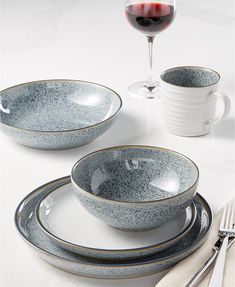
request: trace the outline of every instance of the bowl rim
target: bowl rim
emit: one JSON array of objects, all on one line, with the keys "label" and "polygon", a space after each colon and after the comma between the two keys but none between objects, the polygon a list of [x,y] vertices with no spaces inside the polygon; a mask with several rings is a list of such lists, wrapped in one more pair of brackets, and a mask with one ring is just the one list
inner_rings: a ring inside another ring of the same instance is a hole
[{"label": "bowl rim", "polygon": [[0,124],[9,128],[17,130],[30,132],[37,133],[43,133],[47,134],[54,133],[52,134],[60,133],[71,132],[89,129],[97,126],[107,122],[114,118],[118,114],[122,107],[123,103],[121,96],[116,92],[112,89],[104,85],[93,82],[83,80],[75,79],[47,79],[45,80],[38,80],[34,81],[26,82],[9,87],[0,91],[0,97],[5,97],[1,95],[1,94],[10,90],[19,88],[20,87],[31,84],[38,83],[63,82],[74,82],[92,84],[92,85],[101,87],[106,89],[113,93],[119,100],[119,106],[114,114],[110,116],[106,119],[95,124],[91,125],[81,128],[74,129],[60,130],[55,131],[53,130],[48,131],[42,130],[35,130],[17,127],[0,122]]},{"label": "bowl rim", "polygon": [[[179,197],[191,190],[194,187],[196,187],[199,179],[199,169],[197,165],[188,157],[181,153],[166,148],[153,146],[143,145],[123,145],[121,146],[115,146],[107,148],[97,150],[86,155],[80,158],[73,166],[71,172],[71,181],[74,186],[75,186],[76,190],[80,192],[84,195],[96,200],[107,203],[121,205],[142,205],[155,203],[164,201],[168,201],[172,199],[173,198]],[[84,189],[78,184],[76,182],[74,178],[75,169],[78,164],[85,159],[94,155],[95,154],[112,150],[121,150],[123,149],[144,149],[157,150],[163,152],[168,152],[178,156],[182,157],[192,165],[194,166],[197,172],[197,176],[195,180],[191,186],[185,190],[181,192],[170,197],[155,200],[135,201],[123,201],[104,198],[97,195],[95,195],[89,192]],[[194,194],[195,192],[196,194],[196,188],[195,190]]]}]

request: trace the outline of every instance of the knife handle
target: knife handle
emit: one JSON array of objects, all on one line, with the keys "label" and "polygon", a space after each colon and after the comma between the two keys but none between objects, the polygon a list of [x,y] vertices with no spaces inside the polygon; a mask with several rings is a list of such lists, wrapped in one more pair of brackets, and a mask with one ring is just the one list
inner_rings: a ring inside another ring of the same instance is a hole
[{"label": "knife handle", "polygon": [[198,286],[198,285],[205,277],[208,274],[212,267],[219,252],[218,249],[214,249],[214,251],[212,255],[205,263],[196,273],[190,281],[185,287],[194,287]]}]

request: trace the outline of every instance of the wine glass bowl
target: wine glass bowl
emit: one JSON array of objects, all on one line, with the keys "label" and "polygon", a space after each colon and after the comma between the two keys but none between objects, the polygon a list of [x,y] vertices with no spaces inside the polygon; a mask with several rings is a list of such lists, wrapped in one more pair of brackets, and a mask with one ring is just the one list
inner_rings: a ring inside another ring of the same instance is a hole
[{"label": "wine glass bowl", "polygon": [[126,15],[129,22],[133,27],[148,36],[154,36],[163,30],[167,28],[172,21],[174,16],[174,6],[169,4],[156,2],[146,2],[144,1],[140,3],[136,3],[131,4],[126,7]]},{"label": "wine glass bowl", "polygon": [[138,97],[145,98],[157,98],[161,95],[159,83],[153,80],[152,70],[153,56],[153,44],[155,36],[159,33],[167,28],[172,22],[174,18],[175,12],[175,0],[162,1],[130,0],[126,0],[126,8],[125,12],[128,21],[132,27],[141,32],[146,36],[147,36],[149,48],[149,77],[147,81],[142,81],[134,84],[129,87],[129,91],[131,95]]}]

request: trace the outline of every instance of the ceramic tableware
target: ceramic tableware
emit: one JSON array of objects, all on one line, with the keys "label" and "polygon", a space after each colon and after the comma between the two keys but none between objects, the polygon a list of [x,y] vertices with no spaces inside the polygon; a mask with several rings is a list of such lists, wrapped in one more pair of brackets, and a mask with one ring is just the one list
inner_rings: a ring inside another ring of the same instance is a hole
[{"label": "ceramic tableware", "polygon": [[63,149],[77,147],[91,142],[101,135],[110,127],[117,117],[122,105],[122,101],[119,95],[111,89],[94,83],[76,80],[45,80],[21,84],[4,90],[0,93],[0,125],[3,132],[21,144],[35,148],[44,149]]},{"label": "ceramic tableware", "polygon": [[[228,115],[231,106],[229,98],[222,93],[218,93],[218,88],[220,79],[220,75],[216,72],[208,68],[189,66],[170,68],[161,74],[161,87],[163,91],[163,106],[165,123],[168,131],[173,134],[181,136],[200,136],[208,133],[220,122]],[[219,101],[225,106],[221,115],[216,115],[216,106]]]},{"label": "ceramic tableware", "polygon": [[197,166],[190,159],[183,155],[173,151],[157,147],[143,146],[118,146],[97,151],[87,155],[79,160],[72,169],[71,178],[74,187],[74,191],[78,199],[89,212],[109,225],[118,229],[129,231],[141,231],[153,229],[163,224],[183,211],[191,202],[195,194],[198,181],[199,173]]},{"label": "ceramic tableware", "polygon": [[198,248],[199,248],[206,238],[211,227],[212,221],[212,215],[211,210],[207,203],[201,196],[197,194],[194,199],[197,210],[197,218],[191,231],[181,240],[177,244],[158,254],[135,260],[116,261],[98,260],[84,257],[65,250],[54,244],[42,230],[38,225],[35,216],[35,210],[40,200],[53,190],[58,188],[69,182],[69,178],[67,177],[48,183],[29,194],[19,205],[15,214],[15,221],[17,229],[24,240],[40,257],[52,265],[65,271],[85,276],[101,278],[128,278],[147,275],[167,269],[189,255]]},{"label": "ceramic tableware", "polygon": [[36,209],[36,217],[39,226],[55,244],[74,253],[85,256],[96,258],[116,260],[136,258],[141,257],[162,251],[176,243],[184,237],[192,228],[195,222],[197,214],[194,202],[188,207],[177,217],[158,228],[152,231],[135,233],[119,231],[109,227],[91,215],[83,207],[77,200],[72,190],[72,185],[70,181],[70,177],[68,177],[69,182],[61,187],[53,190],[40,200]]}]

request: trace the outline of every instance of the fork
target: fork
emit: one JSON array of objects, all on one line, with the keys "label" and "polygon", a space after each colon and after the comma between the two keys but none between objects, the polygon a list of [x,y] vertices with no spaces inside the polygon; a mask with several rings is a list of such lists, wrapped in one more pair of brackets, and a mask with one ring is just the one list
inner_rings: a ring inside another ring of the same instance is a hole
[{"label": "fork", "polygon": [[224,269],[226,257],[226,253],[229,240],[229,237],[235,237],[234,216],[235,205],[234,201],[231,203],[226,204],[223,213],[219,229],[219,236],[221,237],[222,241],[222,245],[218,255],[208,287],[222,287],[223,285],[223,279]]}]

